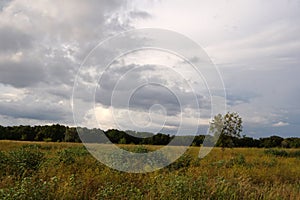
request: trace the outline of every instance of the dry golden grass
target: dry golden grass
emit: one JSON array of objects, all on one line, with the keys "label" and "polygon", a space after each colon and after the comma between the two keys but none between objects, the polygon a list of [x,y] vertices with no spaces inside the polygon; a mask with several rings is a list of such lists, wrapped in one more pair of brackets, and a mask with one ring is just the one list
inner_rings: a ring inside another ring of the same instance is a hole
[{"label": "dry golden grass", "polygon": [[[141,174],[133,174],[116,171],[107,167],[88,154],[83,153],[82,144],[68,143],[61,143],[0,141],[0,150],[6,152],[17,150],[23,145],[34,144],[40,145],[40,151],[44,152],[46,158],[38,169],[32,175],[25,177],[15,177],[10,174],[2,174],[0,181],[0,199],[22,199],[26,198],[30,199],[300,199],[300,158],[294,158],[278,157],[265,154],[264,149],[246,148],[227,149],[223,151],[219,148],[214,148],[209,155],[202,159],[198,159],[199,147],[190,147],[185,156],[180,162],[189,163],[184,167],[168,167],[151,173]],[[67,149],[74,153],[63,157],[59,157],[60,153]],[[156,150],[162,146],[143,146],[150,150]],[[118,145],[123,148],[134,148],[134,145]],[[75,162],[68,162],[69,156],[73,157]],[[296,151],[290,149],[286,151]]]}]

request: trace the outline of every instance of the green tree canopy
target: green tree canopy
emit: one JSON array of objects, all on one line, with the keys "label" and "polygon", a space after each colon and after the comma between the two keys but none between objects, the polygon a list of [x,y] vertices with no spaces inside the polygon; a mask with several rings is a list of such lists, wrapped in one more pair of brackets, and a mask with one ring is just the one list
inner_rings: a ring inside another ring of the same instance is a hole
[{"label": "green tree canopy", "polygon": [[229,112],[224,115],[220,114],[216,115],[212,120],[210,124],[210,132],[213,133],[216,138],[218,138],[217,145],[217,146],[221,146],[222,148],[229,147],[234,147],[233,138],[241,138],[240,134],[242,131],[242,119],[239,115],[238,113],[234,112],[231,113]]}]

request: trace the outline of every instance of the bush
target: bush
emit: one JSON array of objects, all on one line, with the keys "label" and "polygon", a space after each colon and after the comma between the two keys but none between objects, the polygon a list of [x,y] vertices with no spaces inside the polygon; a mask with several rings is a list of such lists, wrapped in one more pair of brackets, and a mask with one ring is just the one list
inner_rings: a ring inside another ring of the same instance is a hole
[{"label": "bush", "polygon": [[59,162],[69,165],[75,163],[76,159],[75,158],[77,157],[89,155],[89,152],[83,147],[71,147],[73,148],[64,149],[58,152],[58,158]]},{"label": "bush", "polygon": [[18,176],[23,176],[30,175],[31,173],[39,168],[41,164],[44,160],[44,155],[40,150],[38,145],[25,145],[20,148],[16,150],[12,151],[11,150],[8,154],[7,160],[8,158],[7,164],[9,165],[8,168],[9,172]]},{"label": "bush", "polygon": [[0,151],[0,175],[1,175],[5,174],[7,166],[8,166],[8,160],[9,160],[7,156],[4,152]]},{"label": "bush", "polygon": [[170,164],[167,168],[172,171],[173,170],[178,170],[182,168],[185,168],[190,166],[192,161],[192,157],[188,154],[186,153],[184,154],[174,162]]},{"label": "bush", "polygon": [[245,165],[246,164],[246,160],[244,155],[243,154],[239,154],[233,158],[233,160],[234,164],[239,165]]},{"label": "bush", "polygon": [[270,149],[268,149],[264,151],[265,154],[272,155],[280,157],[300,157],[300,151],[298,150],[299,151],[294,151],[288,152],[284,150]]},{"label": "bush", "polygon": [[110,164],[111,167],[116,169],[120,169],[120,162],[121,164],[121,170],[125,171],[130,170],[150,171],[156,168],[161,168],[165,166],[166,164],[166,158],[161,151],[151,151],[144,146],[142,145],[138,145],[140,146],[136,146],[132,147],[133,146],[122,147],[123,151],[111,151],[104,154],[102,156],[105,161]]},{"label": "bush", "polygon": [[300,157],[300,151],[298,150],[299,151],[294,151],[290,152],[289,156],[292,157]]},{"label": "bush", "polygon": [[145,147],[140,145],[135,147],[132,149],[133,154],[134,153],[147,153],[150,151]]},{"label": "bush", "polygon": [[284,150],[269,149],[268,149],[264,151],[265,154],[278,156],[283,157],[287,157],[288,155],[288,153]]},{"label": "bush", "polygon": [[40,199],[55,199],[55,193],[53,193],[53,189],[55,189],[57,185],[57,181],[53,178],[49,181],[48,182],[41,179],[33,179],[30,177],[26,177],[21,180],[16,182],[14,186],[9,188],[4,189],[0,189],[0,199],[11,200],[35,199],[37,200]]},{"label": "bush", "polygon": [[134,153],[146,153],[150,152],[149,149],[148,150],[145,146],[141,145],[136,145],[132,147],[131,145],[130,147],[126,146],[120,148],[126,151],[128,151]]},{"label": "bush", "polygon": [[65,149],[58,152],[58,159],[60,163],[61,161],[61,163],[69,165],[75,163],[75,154],[71,151],[69,149]]},{"label": "bush", "polygon": [[226,163],[226,167],[231,167],[235,165],[239,165],[243,166],[247,164],[246,161],[245,156],[242,154],[238,154],[233,158],[232,158]]},{"label": "bush", "polygon": [[76,156],[76,157],[89,155],[89,154],[88,150],[84,147],[73,147],[66,149],[69,151]]}]

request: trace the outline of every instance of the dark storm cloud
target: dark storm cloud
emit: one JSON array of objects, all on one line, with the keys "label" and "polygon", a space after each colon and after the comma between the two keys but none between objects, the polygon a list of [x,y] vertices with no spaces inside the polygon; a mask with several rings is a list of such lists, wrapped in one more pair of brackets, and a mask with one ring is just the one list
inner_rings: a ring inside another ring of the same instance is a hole
[{"label": "dark storm cloud", "polygon": [[50,85],[56,85],[60,87],[64,85],[67,85],[72,86],[75,78],[76,72],[79,66],[79,64],[73,62],[69,59],[64,58],[63,53],[64,52],[59,52],[55,55],[55,59],[44,58],[44,63],[45,61],[46,65],[44,68],[45,74],[46,72],[47,77],[44,81]]},{"label": "dark storm cloud", "polygon": [[178,114],[183,110],[187,108],[193,109],[204,108],[208,109],[210,106],[209,98],[205,98],[201,94],[196,94],[192,91],[187,91],[181,88],[183,83],[178,82],[178,85],[169,85],[168,81],[175,81],[173,80],[164,79],[167,77],[162,77],[158,74],[163,74],[166,72],[160,72],[157,65],[137,65],[131,64],[129,65],[120,65],[123,67],[113,67],[105,72],[102,76],[99,82],[99,86],[96,92],[96,102],[106,106],[112,106],[116,108],[128,108],[143,111],[147,111],[155,104],[159,104],[165,108],[167,112],[167,115],[173,116]]},{"label": "dark storm cloud", "polygon": [[[63,1],[59,4],[52,1],[45,1],[41,2],[31,1],[0,1],[0,84],[5,88],[16,87],[23,91],[31,91],[25,95],[27,100],[22,101],[8,100],[15,95],[8,94],[7,101],[0,101],[0,115],[10,116],[12,120],[19,118],[25,119],[46,120],[51,120],[59,122],[71,121],[72,115],[69,103],[72,93],[72,89],[78,68],[89,51],[105,38],[117,32],[122,31],[129,27],[132,19],[139,18],[146,14],[141,11],[131,16],[128,15],[132,10],[126,7],[128,1],[106,0],[94,0],[90,1],[70,0]],[[39,97],[39,101],[35,102],[35,97]],[[83,91],[82,98],[87,97]],[[61,105],[56,102],[65,102]],[[9,6],[9,10],[4,8]]]},{"label": "dark storm cloud", "polygon": [[[177,97],[167,88],[163,87],[159,85],[148,85],[136,91],[131,97],[129,103],[129,108],[139,109],[143,111],[147,111],[150,110],[151,106],[158,104],[165,108],[167,113],[167,115],[175,115],[181,112],[181,107],[180,103],[178,98],[182,98],[182,96],[178,97]],[[183,105],[181,106],[186,106],[187,105]]]},{"label": "dark storm cloud", "polygon": [[155,104],[158,104],[165,108],[167,112],[167,115],[174,116],[182,112],[188,108],[196,111],[201,108],[209,108],[209,102],[205,100],[203,96],[194,94],[193,92],[189,92],[181,90],[175,87],[171,88],[163,87],[159,85],[149,85],[144,87],[139,91],[132,95],[129,103],[129,107],[131,107],[143,110],[143,111],[148,110]]},{"label": "dark storm cloud", "polygon": [[40,63],[35,63],[31,61],[15,62],[10,61],[12,62],[0,62],[0,71],[1,69],[0,78],[0,83],[7,84],[9,84],[15,87],[20,88],[28,87],[33,86],[39,83],[40,82],[44,81],[46,75],[43,69],[43,65]]},{"label": "dark storm cloud", "polygon": [[62,106],[60,106],[53,104],[45,105],[45,103],[32,102],[28,102],[24,101],[25,102],[0,102],[0,115],[3,115],[12,117],[17,119],[18,118],[23,118],[41,120],[51,121],[64,120],[66,116],[70,115],[71,113]]},{"label": "dark storm cloud", "polygon": [[[138,84],[136,84],[142,82],[143,76],[142,78],[143,73],[146,74],[146,73],[155,72],[155,70],[156,66],[152,65],[135,65],[137,64],[124,65],[120,64],[120,67],[118,67],[108,68],[101,76],[99,80],[99,87],[104,90],[109,91],[107,92],[114,90],[123,90],[121,91],[127,90]],[[120,82],[127,83],[125,84],[119,84]],[[155,77],[151,77],[151,80],[155,79]],[[119,83],[118,87],[115,86]]]},{"label": "dark storm cloud", "polygon": [[[58,97],[62,99],[66,99],[67,100],[71,98],[72,92],[72,88],[73,90],[72,86],[66,85],[61,84],[60,87],[58,87],[52,86],[54,87],[47,86],[47,87],[43,89],[43,91],[51,95],[53,95]],[[41,88],[42,90],[42,87]]]},{"label": "dark storm cloud", "polygon": [[16,52],[20,50],[30,48],[32,45],[32,37],[29,35],[13,27],[7,26],[0,27],[0,53],[7,52]]}]

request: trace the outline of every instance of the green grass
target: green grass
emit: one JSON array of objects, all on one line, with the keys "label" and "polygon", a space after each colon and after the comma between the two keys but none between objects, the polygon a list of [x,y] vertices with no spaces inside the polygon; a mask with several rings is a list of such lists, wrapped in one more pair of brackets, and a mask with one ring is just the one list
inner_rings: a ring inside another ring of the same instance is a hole
[{"label": "green grass", "polygon": [[[100,163],[86,151],[82,144],[41,142],[40,143],[26,142],[0,141],[0,199],[300,199],[300,160],[298,156],[278,156],[277,150],[269,150],[252,148],[227,149],[223,151],[219,148],[214,148],[210,154],[202,159],[197,158],[199,147],[190,147],[185,155],[167,167],[151,173],[139,174],[125,173],[111,169]],[[153,151],[161,146],[147,146],[139,147],[132,145],[121,145],[122,148],[137,152]],[[286,155],[298,155],[296,149],[285,149]]]}]

